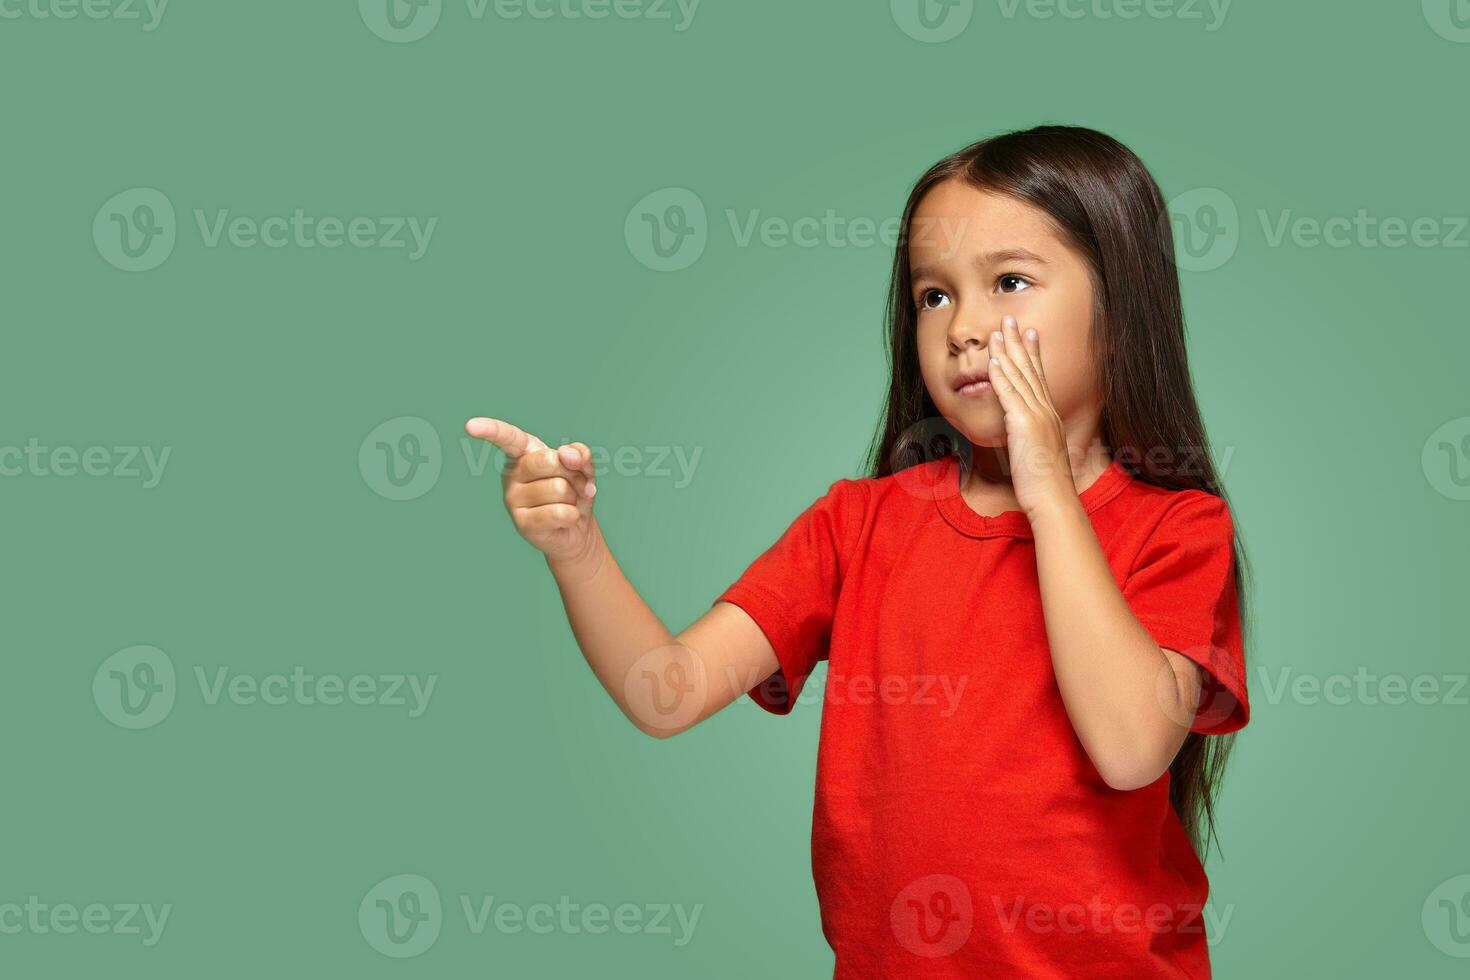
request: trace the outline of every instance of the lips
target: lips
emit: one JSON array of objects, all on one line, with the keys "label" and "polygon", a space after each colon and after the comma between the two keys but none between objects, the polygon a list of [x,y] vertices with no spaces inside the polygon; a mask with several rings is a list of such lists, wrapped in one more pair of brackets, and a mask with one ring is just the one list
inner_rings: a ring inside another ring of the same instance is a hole
[{"label": "lips", "polygon": [[953,390],[957,391],[967,385],[983,380],[988,380],[988,372],[981,370],[971,370],[960,372],[953,381],[952,386]]}]

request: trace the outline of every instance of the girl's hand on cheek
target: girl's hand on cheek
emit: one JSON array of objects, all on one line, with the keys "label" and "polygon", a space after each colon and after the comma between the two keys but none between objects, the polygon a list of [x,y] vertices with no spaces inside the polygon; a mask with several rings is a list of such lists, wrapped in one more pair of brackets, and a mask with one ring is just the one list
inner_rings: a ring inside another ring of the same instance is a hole
[{"label": "girl's hand on cheek", "polygon": [[1053,405],[1043,371],[1038,337],[1033,329],[1023,338],[1014,317],[1007,315],[1002,318],[1002,329],[991,335],[989,372],[992,385],[1002,405],[1007,437],[1007,454],[1011,465],[1013,488],[1021,508],[1033,521],[1039,512],[1057,501],[1075,500],[1077,496],[1068,458],[1063,424]]}]

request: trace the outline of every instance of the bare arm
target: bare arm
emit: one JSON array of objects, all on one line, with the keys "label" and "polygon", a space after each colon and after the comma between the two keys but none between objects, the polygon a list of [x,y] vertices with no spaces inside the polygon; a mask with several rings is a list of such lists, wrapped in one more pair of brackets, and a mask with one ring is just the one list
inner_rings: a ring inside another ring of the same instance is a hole
[{"label": "bare arm", "polygon": [[771,644],[754,620],[738,605],[719,601],[680,634],[672,635],[631,584],[612,555],[594,522],[595,541],[586,556],[568,561],[546,560],[561,594],[575,639],[593,672],[630,721],[647,734],[661,738],[681,733],[721,709],[776,671],[779,665]]},{"label": "bare arm", "polygon": [[522,536],[543,554],[560,592],[573,634],[589,666],[626,717],[641,731],[658,738],[679,734],[721,709],[778,670],[779,663],[767,637],[747,612],[732,603],[720,601],[675,637],[636,591],[614,558],[591,511],[596,487],[590,450],[580,442],[552,449],[525,431],[501,420],[476,418],[465,424],[468,434],[488,440],[506,452],[509,463],[504,474],[505,504]]},{"label": "bare arm", "polygon": [[1007,315],[991,337],[989,375],[1006,414],[1007,450],[1016,495],[1032,526],[1047,638],[1058,687],[1071,724],[1092,763],[1109,786],[1123,791],[1149,785],[1167,770],[1189,732],[1201,692],[1201,669],[1185,656],[1159,646],[1132,611],[1114,578],[1071,476],[1067,429],[1051,400],[1042,365],[1039,331],[1031,329],[1023,341],[1016,318]]},{"label": "bare arm", "polygon": [[1058,685],[1071,722],[1095,767],[1111,787],[1122,790],[1138,788],[1154,782],[1168,769],[1190,729],[1200,695],[1201,681],[1199,666],[1182,654],[1160,647],[1134,615],[1118,587],[1083,507],[1075,497],[1033,517],[1037,562],[1047,636]]}]

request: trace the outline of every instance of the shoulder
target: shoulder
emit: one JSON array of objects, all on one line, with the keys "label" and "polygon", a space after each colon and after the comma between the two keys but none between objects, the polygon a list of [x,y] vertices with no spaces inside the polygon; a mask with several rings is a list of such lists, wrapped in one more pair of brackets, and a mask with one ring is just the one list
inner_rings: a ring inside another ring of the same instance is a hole
[{"label": "shoulder", "polygon": [[876,502],[883,502],[893,498],[900,498],[906,501],[933,501],[935,485],[945,478],[951,457],[941,457],[936,459],[914,464],[880,477],[869,477],[862,480],[869,499]]},{"label": "shoulder", "polygon": [[833,480],[817,503],[827,509],[840,513],[846,522],[859,527],[880,517],[884,524],[922,518],[926,507],[932,509],[936,484],[945,478],[945,458],[912,465],[902,470],[879,477],[869,476],[846,477]]},{"label": "shoulder", "polygon": [[840,477],[831,482],[816,503],[824,503],[846,511],[864,509],[871,494],[869,483],[874,482],[870,478],[860,477]]},{"label": "shoulder", "polygon": [[808,505],[802,517],[822,520],[843,540],[856,534],[863,525],[870,506],[870,479],[862,477],[839,477],[831,481],[820,495]]},{"label": "shoulder", "polygon": [[1233,531],[1233,519],[1227,502],[1221,496],[1199,489],[1164,490],[1160,501],[1155,505],[1158,513],[1156,527],[1191,530],[1195,532],[1228,537]]},{"label": "shoulder", "polygon": [[1161,555],[1176,554],[1208,554],[1234,551],[1235,525],[1228,503],[1220,496],[1202,489],[1173,489],[1155,486],[1135,479],[1122,497],[1124,502],[1120,517],[1126,529],[1121,532],[1123,539],[1131,542],[1134,567]]}]

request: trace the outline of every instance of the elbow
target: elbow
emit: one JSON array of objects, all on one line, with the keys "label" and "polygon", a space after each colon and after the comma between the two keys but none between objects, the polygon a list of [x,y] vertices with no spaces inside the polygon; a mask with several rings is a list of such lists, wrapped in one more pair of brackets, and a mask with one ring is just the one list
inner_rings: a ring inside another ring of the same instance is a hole
[{"label": "elbow", "polygon": [[666,740],[688,730],[693,724],[676,725],[668,724],[660,725],[639,717],[634,713],[625,711],[625,715],[633,727],[643,734],[657,740]]},{"label": "elbow", "polygon": [[1146,787],[1161,778],[1167,767],[1160,768],[1153,766],[1115,766],[1100,767],[1099,772],[1105,782],[1111,789],[1119,791],[1129,791]]},{"label": "elbow", "polygon": [[1109,788],[1120,791],[1129,791],[1143,788],[1156,782],[1166,774],[1173,756],[1151,751],[1132,751],[1120,752],[1114,751],[1093,760],[1100,776]]},{"label": "elbow", "polygon": [[1086,745],[1088,754],[1102,780],[1112,789],[1120,791],[1136,790],[1152,785],[1166,774],[1190,730],[1166,718],[1141,720],[1134,719],[1120,724],[1101,737],[1093,736]]}]

